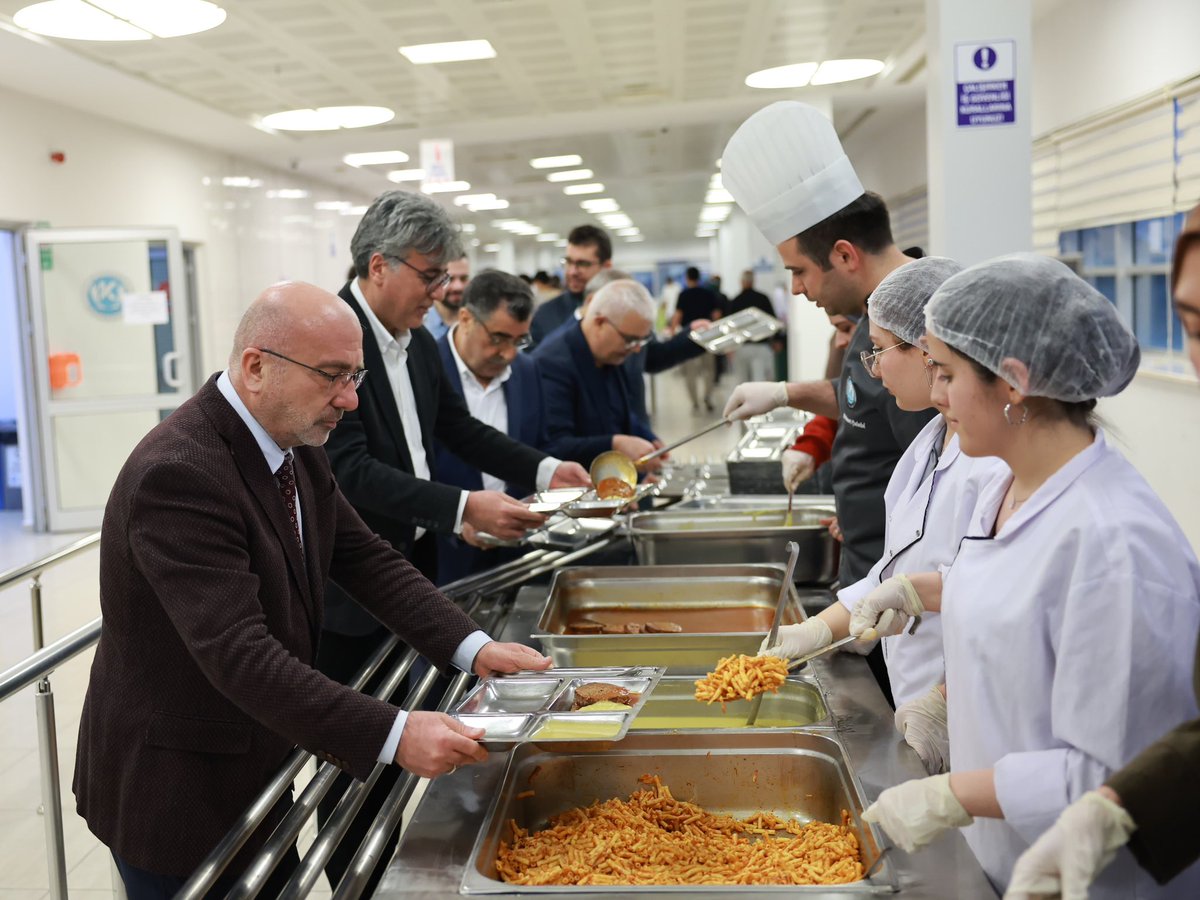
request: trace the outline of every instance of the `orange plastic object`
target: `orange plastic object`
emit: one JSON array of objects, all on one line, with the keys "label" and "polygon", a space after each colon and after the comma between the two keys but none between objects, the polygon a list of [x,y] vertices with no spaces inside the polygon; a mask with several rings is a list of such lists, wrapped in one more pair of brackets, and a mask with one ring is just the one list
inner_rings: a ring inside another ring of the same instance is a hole
[{"label": "orange plastic object", "polygon": [[50,384],[52,390],[59,390],[79,385],[82,380],[81,365],[79,355],[75,353],[56,353],[49,356]]}]

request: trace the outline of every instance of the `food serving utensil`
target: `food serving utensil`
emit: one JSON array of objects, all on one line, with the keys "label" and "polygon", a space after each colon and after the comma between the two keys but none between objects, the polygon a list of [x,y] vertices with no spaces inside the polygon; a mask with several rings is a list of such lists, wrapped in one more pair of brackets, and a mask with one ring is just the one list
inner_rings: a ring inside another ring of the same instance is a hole
[{"label": "food serving utensil", "polygon": [[[769,648],[777,642],[788,591],[791,584],[799,553],[799,546],[797,542],[791,541],[785,546],[789,556],[784,577],[782,581],[771,628],[766,639],[765,646]],[[754,698],[747,720],[747,727],[754,727],[761,707],[764,694],[760,693]]]},{"label": "food serving utensil", "polygon": [[841,647],[855,640],[855,636],[849,634],[848,636],[833,642],[817,650],[789,662],[788,667],[789,672],[814,659]]},{"label": "food serving utensil", "polygon": [[794,490],[789,484],[788,491],[788,497],[787,510],[784,522],[784,527],[792,527],[793,523],[793,512]]},{"label": "food serving utensil", "polygon": [[620,451],[612,450],[603,452],[594,458],[589,469],[589,475],[593,484],[598,486],[601,481],[608,478],[616,478],[632,486],[637,485],[638,469],[647,463],[675,449],[724,425],[732,424],[732,419],[722,418],[693,433],[642,456],[635,460]]}]

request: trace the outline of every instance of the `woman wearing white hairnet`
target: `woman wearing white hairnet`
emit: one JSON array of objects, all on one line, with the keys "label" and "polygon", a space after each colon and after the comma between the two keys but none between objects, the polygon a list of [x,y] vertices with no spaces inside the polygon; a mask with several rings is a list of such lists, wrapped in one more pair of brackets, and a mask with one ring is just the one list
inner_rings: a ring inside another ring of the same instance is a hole
[{"label": "woman wearing white hairnet", "polygon": [[[1140,356],[1137,343],[1107,299],[1056,261],[1024,254],[983,263],[950,278],[926,308],[928,351],[936,369],[935,388],[968,456],[996,455],[1013,471],[984,488],[973,527],[948,572],[890,578],[860,602],[852,617],[850,633],[899,630],[911,615],[942,610],[952,773],[904,783],[883,792],[863,817],[880,824],[903,849],[919,849],[949,827],[965,827],[964,835],[996,888],[1007,888],[1016,859],[1067,805],[1103,782],[1165,730],[1197,715],[1190,667],[1200,616],[1200,566],[1175,521],[1145,482],[1090,421],[1096,398],[1119,393],[1135,375]],[[1189,869],[1168,887],[1158,887],[1125,849],[1092,886],[1092,898],[1200,897],[1200,868]]]},{"label": "woman wearing white hairnet", "polygon": [[[1200,718],[1195,718],[1171,731],[1106,781],[1098,790],[1088,792],[1066,809],[1055,824],[1019,858],[1005,900],[1030,900],[1044,896],[1083,897],[1094,878],[1110,863],[1117,849],[1127,843],[1136,860],[1161,883],[1169,882],[1200,857],[1200,831],[1195,820],[1200,803]],[[1200,206],[1191,212],[1176,246],[1172,270],[1172,289],[1177,313],[1187,335],[1192,365],[1200,375]],[[1200,699],[1200,643],[1196,649],[1193,681],[1195,694]]]},{"label": "woman wearing white hairnet", "polygon": [[[925,572],[952,563],[978,498],[980,487],[1008,469],[995,458],[974,459],[961,455],[955,431],[940,414],[928,423],[898,460],[885,492],[886,523],[885,552],[864,578],[838,592],[838,602],[801,624],[782,627],[777,645],[759,650],[766,655],[797,659],[849,634],[850,614],[857,602],[884,579],[898,572]],[[902,411],[946,410],[931,399],[932,366],[918,345],[925,332],[924,309],[936,288],[963,268],[950,259],[929,257],[904,264],[885,277],[868,299],[872,352],[862,354],[868,374],[880,378]],[[944,679],[940,617],[929,617],[917,631],[883,638],[884,654],[897,711],[896,725],[931,774],[948,770],[945,699],[939,687]]]}]

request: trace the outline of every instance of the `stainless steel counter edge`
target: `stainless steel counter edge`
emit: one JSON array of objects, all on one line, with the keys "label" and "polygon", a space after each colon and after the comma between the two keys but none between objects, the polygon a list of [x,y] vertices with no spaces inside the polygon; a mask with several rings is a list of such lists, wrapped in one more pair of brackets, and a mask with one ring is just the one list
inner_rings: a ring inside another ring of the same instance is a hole
[{"label": "stainless steel counter edge", "polygon": [[[500,787],[509,754],[495,753],[483,764],[463,768],[431,783],[402,837],[396,853],[377,892],[375,898],[451,898],[460,896],[459,886],[475,840],[496,789]],[[884,788],[925,775],[918,759],[894,731],[892,713],[863,659],[853,654],[835,653],[812,664],[826,694],[838,731],[869,801],[873,801]],[[954,830],[924,850],[910,855],[895,849],[891,854],[901,884],[897,897],[948,900],[969,900],[997,897],[963,838]],[[521,590],[499,640],[531,643],[529,635],[545,600],[547,587],[533,586]],[[709,898],[733,898],[793,892],[806,898],[847,898],[845,891],[799,888],[737,886],[728,889],[706,888],[695,891]],[[561,897],[611,900],[615,893],[564,887]]]}]

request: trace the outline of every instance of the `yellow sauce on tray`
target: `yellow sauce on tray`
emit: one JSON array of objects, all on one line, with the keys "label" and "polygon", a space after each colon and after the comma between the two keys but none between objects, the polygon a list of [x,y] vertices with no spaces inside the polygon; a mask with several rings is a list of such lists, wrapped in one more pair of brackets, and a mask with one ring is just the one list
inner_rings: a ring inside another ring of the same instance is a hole
[{"label": "yellow sauce on tray", "polygon": [[531,736],[530,740],[596,740],[616,737],[620,730],[620,724],[615,722],[588,722],[569,720],[551,720],[547,721]]},{"label": "yellow sauce on tray", "polygon": [[[691,716],[653,716],[639,715],[632,724],[630,730],[687,730],[710,729],[733,729],[746,727],[746,715],[739,716],[733,715],[717,717]],[[760,716],[754,728],[781,728],[798,727],[804,724],[792,720],[782,719],[772,719]]]}]

